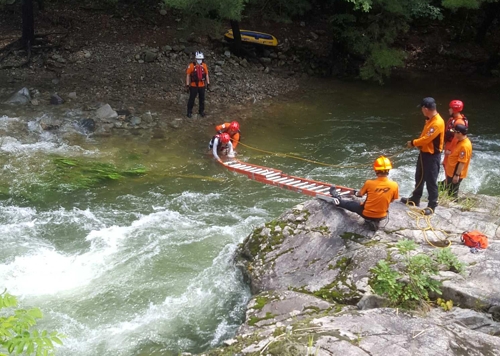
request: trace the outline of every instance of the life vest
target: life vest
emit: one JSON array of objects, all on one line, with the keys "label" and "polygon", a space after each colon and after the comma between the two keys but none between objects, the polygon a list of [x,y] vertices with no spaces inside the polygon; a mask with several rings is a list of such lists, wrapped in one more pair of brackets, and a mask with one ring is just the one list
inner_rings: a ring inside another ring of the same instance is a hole
[{"label": "life vest", "polygon": [[203,64],[198,64],[195,62],[193,62],[193,66],[194,66],[193,70],[190,75],[191,81],[192,82],[197,83],[201,81],[204,82],[206,79],[206,72],[204,68]]},{"label": "life vest", "polygon": [[445,134],[445,140],[446,142],[450,142],[454,139],[454,134],[453,130],[458,120],[463,120],[466,127],[468,128],[468,120],[465,115],[460,115],[463,117],[459,118],[461,117],[454,118],[452,115],[448,120],[446,125]]},{"label": "life vest", "polygon": [[215,138],[218,138],[218,145],[217,150],[220,151],[228,148],[228,144],[222,144],[221,139],[220,141],[221,134],[216,134],[218,135],[213,136],[209,144],[209,149],[212,149],[213,147],[214,142]]}]

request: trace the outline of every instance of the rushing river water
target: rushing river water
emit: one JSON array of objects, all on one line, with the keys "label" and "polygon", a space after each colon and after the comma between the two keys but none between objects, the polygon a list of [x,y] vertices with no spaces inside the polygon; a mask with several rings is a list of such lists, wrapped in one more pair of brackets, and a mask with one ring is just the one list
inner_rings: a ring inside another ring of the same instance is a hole
[{"label": "rushing river water", "polygon": [[[241,323],[250,292],[231,260],[236,246],[256,227],[279,216],[283,211],[308,198],[293,192],[259,184],[225,170],[206,154],[206,146],[213,132],[211,127],[201,124],[198,130],[169,132],[163,138],[153,139],[146,135],[101,138],[45,132],[39,129],[36,117],[0,114],[0,129],[4,134],[0,141],[0,161],[3,167],[0,182],[0,287],[19,297],[22,307],[39,306],[45,315],[41,327],[58,330],[67,336],[56,355],[177,355],[179,351],[200,352],[232,337]],[[498,119],[498,92],[432,79],[396,81],[383,87],[368,84],[331,81],[318,82],[315,87],[254,109],[249,119],[242,121],[243,143],[262,151],[239,146],[239,160],[280,169],[287,173],[356,188],[373,175],[370,165],[379,154],[394,155],[391,178],[399,182],[402,196],[411,193],[417,152],[403,149],[406,141],[419,135],[425,120],[416,106],[424,96],[435,96],[443,118],[447,118],[447,102],[460,97],[465,103],[465,112],[469,118],[474,154],[469,176],[461,185],[464,192],[500,195],[500,123]],[[55,162],[62,157],[80,164],[109,163],[124,171],[142,165],[148,171],[143,175],[132,175],[79,189],[69,186],[67,176]],[[280,152],[330,164],[361,165],[357,168],[340,169],[267,153]]]}]

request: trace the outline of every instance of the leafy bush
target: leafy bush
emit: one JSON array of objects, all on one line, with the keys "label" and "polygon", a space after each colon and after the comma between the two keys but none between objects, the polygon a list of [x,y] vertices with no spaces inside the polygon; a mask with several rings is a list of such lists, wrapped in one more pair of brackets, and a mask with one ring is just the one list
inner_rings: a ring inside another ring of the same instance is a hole
[{"label": "leafy bush", "polygon": [[18,308],[17,298],[9,294],[4,291],[0,296],[0,356],[6,356],[5,352],[18,355],[24,353],[28,355],[36,354],[37,355],[49,355],[53,354],[55,344],[63,345],[61,339],[64,336],[56,332],[52,332],[33,330],[36,325],[38,319],[44,317],[38,308],[34,308],[27,310]]},{"label": "leafy bush", "polygon": [[450,270],[457,273],[462,273],[465,268],[465,264],[459,261],[457,257],[451,252],[450,248],[444,248],[434,252],[437,263],[446,266]]},{"label": "leafy bush", "polygon": [[444,265],[453,270],[459,272],[463,271],[464,266],[449,249],[442,249],[431,256],[424,253],[413,253],[417,246],[414,241],[408,240],[400,240],[396,246],[400,255],[404,256],[401,268],[397,269],[389,264],[389,260],[382,260],[378,262],[377,266],[371,269],[372,274],[371,285],[375,293],[388,298],[393,306],[411,309],[415,308],[424,303],[429,301],[429,292],[441,294],[440,287],[441,283],[431,277],[438,274],[438,265]]}]

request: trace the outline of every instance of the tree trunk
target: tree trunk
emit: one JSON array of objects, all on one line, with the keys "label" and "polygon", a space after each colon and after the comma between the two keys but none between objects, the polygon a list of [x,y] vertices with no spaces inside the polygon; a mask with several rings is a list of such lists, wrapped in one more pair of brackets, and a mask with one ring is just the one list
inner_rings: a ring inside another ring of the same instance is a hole
[{"label": "tree trunk", "polygon": [[239,22],[234,20],[230,20],[231,28],[232,28],[233,36],[234,39],[232,44],[233,48],[233,53],[237,55],[238,56],[242,54],[243,53],[241,37],[241,34],[239,26]]},{"label": "tree trunk", "polygon": [[487,32],[495,20],[499,17],[500,13],[500,3],[486,3],[483,11],[485,15],[483,20],[479,26],[476,33],[476,42],[482,45],[486,37]]},{"label": "tree trunk", "polygon": [[35,35],[34,30],[34,17],[33,4],[33,0],[23,0],[22,5],[22,44],[28,51],[33,44]]}]

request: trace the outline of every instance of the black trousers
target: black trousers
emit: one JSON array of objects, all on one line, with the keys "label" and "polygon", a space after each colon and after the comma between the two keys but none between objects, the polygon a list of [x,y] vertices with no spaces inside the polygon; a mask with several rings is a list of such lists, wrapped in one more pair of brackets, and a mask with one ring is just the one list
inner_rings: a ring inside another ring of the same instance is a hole
[{"label": "black trousers", "polygon": [[190,86],[189,90],[190,94],[187,107],[187,113],[188,115],[192,114],[192,112],[195,100],[197,95],[199,95],[199,113],[204,114],[205,89],[205,87],[196,87]]},{"label": "black trousers", "polygon": [[457,198],[460,185],[463,179],[461,177],[459,180],[456,184],[454,183],[453,182],[453,177],[450,177],[446,176],[444,188],[447,190],[448,194],[449,195],[454,198]]},{"label": "black trousers", "polygon": [[432,154],[420,152],[416,166],[415,179],[415,188],[410,199],[418,205],[420,202],[423,192],[424,184],[426,185],[428,196],[428,207],[435,209],[438,204],[438,186],[437,181],[440,169],[441,153]]},{"label": "black trousers", "polygon": [[339,198],[339,200],[340,204],[338,206],[345,209],[350,211],[356,213],[365,219],[365,220],[370,221],[378,222],[382,220],[384,218],[370,218],[363,215],[364,206],[359,203],[359,202],[352,200],[344,200]]}]

